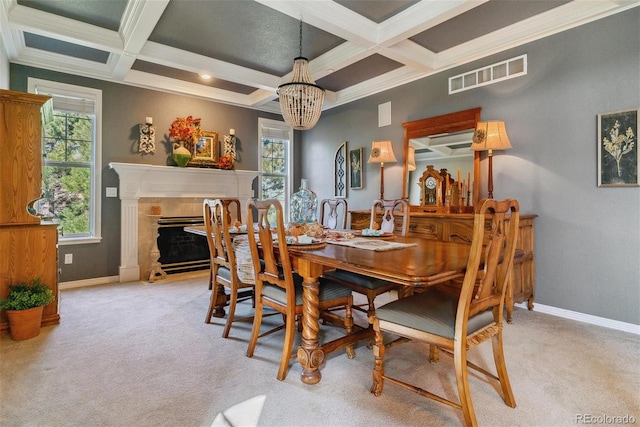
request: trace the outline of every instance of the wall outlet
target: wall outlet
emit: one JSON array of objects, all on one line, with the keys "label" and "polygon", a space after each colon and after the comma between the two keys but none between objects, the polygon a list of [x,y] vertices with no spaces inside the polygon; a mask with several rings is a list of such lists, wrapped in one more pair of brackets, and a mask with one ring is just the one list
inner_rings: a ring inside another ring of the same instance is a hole
[{"label": "wall outlet", "polygon": [[106,197],[117,197],[117,187],[106,187]]},{"label": "wall outlet", "polygon": [[69,254],[65,254],[64,263],[67,264],[72,264],[73,260],[73,254],[71,253],[67,253]]}]

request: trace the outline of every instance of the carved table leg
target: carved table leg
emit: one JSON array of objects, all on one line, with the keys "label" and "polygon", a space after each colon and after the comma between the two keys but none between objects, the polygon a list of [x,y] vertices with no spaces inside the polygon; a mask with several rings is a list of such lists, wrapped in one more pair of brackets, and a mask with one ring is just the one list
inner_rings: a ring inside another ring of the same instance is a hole
[{"label": "carved table leg", "polygon": [[319,322],[319,285],[318,278],[322,272],[322,266],[316,265],[309,261],[300,259],[298,265],[299,274],[304,277],[303,288],[303,319],[302,342],[297,351],[297,358],[303,369],[301,376],[301,381],[306,384],[317,384],[321,379],[321,374],[318,367],[324,362],[324,353],[318,342]]}]

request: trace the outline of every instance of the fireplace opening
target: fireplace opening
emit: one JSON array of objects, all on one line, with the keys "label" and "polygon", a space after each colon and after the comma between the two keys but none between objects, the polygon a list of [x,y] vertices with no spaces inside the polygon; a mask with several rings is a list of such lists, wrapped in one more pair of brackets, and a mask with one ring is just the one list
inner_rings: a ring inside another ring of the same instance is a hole
[{"label": "fireplace opening", "polygon": [[185,226],[190,226],[205,225],[202,216],[188,216],[186,217],[161,217],[158,221],[158,236],[157,241],[160,257],[158,261],[161,265],[162,270],[168,274],[201,270],[210,268],[209,250],[206,237],[183,231]]}]

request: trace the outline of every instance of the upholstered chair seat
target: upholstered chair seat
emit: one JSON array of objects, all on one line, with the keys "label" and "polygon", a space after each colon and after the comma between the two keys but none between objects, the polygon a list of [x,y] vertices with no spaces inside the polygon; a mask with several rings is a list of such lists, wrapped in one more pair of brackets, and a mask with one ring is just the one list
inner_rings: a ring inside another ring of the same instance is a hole
[{"label": "upholstered chair seat", "polygon": [[[384,305],[376,309],[376,317],[381,320],[400,325],[420,331],[451,339],[455,339],[455,327],[459,296],[452,293],[433,288],[430,288],[409,298],[402,298]],[[469,318],[467,325],[467,332],[471,334],[493,323],[494,319],[491,309]]]}]

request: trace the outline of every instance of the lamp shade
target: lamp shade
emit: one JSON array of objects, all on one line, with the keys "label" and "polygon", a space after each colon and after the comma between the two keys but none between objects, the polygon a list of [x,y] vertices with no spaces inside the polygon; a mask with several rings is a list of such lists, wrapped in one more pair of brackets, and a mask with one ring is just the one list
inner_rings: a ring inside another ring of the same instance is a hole
[{"label": "lamp shade", "polygon": [[502,121],[490,121],[488,122],[478,122],[473,137],[471,148],[471,150],[475,151],[504,150],[512,148],[506,130],[505,123]]},{"label": "lamp shade", "polygon": [[415,171],[416,169],[415,152],[415,148],[410,146],[408,148],[407,169],[410,171]]},{"label": "lamp shade", "polygon": [[391,141],[373,141],[370,156],[368,162],[371,163],[381,163],[398,162],[394,154]]}]

